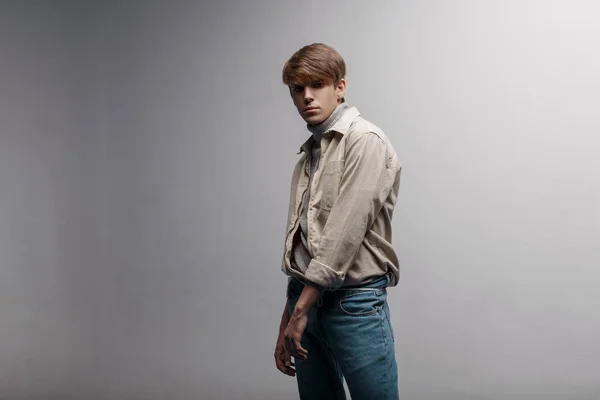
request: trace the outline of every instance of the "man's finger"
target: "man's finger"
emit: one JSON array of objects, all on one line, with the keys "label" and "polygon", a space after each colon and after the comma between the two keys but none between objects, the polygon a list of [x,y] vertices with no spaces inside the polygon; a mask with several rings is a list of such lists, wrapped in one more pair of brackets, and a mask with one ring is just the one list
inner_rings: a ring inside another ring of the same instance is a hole
[{"label": "man's finger", "polygon": [[287,356],[284,360],[284,363],[287,368],[291,368],[295,366],[295,364],[292,360],[291,362],[291,357]]},{"label": "man's finger", "polygon": [[290,376],[295,376],[295,369],[290,366],[290,363],[289,358],[286,358],[285,354],[282,352],[276,363],[279,370],[283,373]]},{"label": "man's finger", "polygon": [[284,361],[281,353],[276,353],[275,356],[276,366],[281,372],[286,373],[285,368]]},{"label": "man's finger", "polygon": [[298,355],[296,356],[304,361],[307,357],[308,351],[302,347],[301,342],[297,340],[295,340],[294,343],[294,353]]},{"label": "man's finger", "polygon": [[285,373],[291,376],[294,376],[295,372],[295,369],[287,364],[285,366],[284,364]]},{"label": "man's finger", "polygon": [[278,365],[277,368],[283,373],[289,376],[294,376],[295,373],[296,372],[291,369],[286,367],[283,365]]},{"label": "man's finger", "polygon": [[289,348],[290,348],[289,352],[292,356],[301,360],[303,360],[306,358],[304,354],[299,353],[296,349],[296,347],[293,342],[290,341]]},{"label": "man's finger", "polygon": [[289,376],[293,376],[294,372],[290,369],[286,367],[283,365],[278,365],[278,369],[283,373]]},{"label": "man's finger", "polygon": [[291,356],[288,352],[284,350],[283,356],[284,364],[293,375],[295,372],[295,364],[292,360]]}]

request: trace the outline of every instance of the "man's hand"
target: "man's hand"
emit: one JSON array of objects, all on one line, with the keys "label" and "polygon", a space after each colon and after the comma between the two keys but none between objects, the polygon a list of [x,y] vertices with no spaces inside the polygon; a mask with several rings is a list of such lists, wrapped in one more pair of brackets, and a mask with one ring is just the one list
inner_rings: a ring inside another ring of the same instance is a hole
[{"label": "man's hand", "polygon": [[308,315],[293,315],[284,332],[285,347],[288,352],[297,359],[303,360],[307,359],[308,351],[302,347],[301,343],[302,337],[308,321]]},{"label": "man's hand", "polygon": [[275,359],[277,368],[283,373],[290,376],[295,377],[295,364],[291,360],[290,353],[286,350],[285,345],[285,339],[283,333],[280,333],[277,342],[275,350]]},{"label": "man's hand", "polygon": [[322,289],[315,286],[306,285],[303,290],[294,309],[294,311],[284,332],[285,347],[290,355],[301,360],[305,360],[308,355],[308,351],[302,347],[301,342],[304,331],[308,322],[308,314],[310,310],[322,294]]}]

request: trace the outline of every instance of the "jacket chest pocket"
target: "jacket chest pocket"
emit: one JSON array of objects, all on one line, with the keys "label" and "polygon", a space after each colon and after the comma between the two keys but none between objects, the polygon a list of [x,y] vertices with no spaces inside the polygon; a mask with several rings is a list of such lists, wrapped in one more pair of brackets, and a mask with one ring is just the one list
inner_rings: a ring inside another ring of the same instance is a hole
[{"label": "jacket chest pocket", "polygon": [[320,178],[321,199],[320,204],[321,209],[330,211],[339,193],[342,173],[344,168],[344,160],[338,160],[336,161],[329,161],[325,163],[323,171]]}]

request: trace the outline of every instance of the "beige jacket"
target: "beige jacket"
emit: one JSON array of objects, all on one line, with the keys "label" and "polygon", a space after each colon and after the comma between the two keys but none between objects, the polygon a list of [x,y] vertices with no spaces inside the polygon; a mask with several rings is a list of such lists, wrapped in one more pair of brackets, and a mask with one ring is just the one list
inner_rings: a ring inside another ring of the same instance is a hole
[{"label": "beige jacket", "polygon": [[389,274],[391,286],[395,286],[399,278],[399,268],[397,256],[391,244],[392,236],[391,220],[399,189],[401,166],[394,149],[382,130],[362,117],[357,109],[353,107],[346,111],[339,121],[322,136],[319,166],[313,177],[311,184],[307,217],[307,242],[312,258],[305,275],[294,269],[291,262],[293,257],[292,245],[299,230],[299,220],[304,194],[308,188],[312,135],[300,148],[301,156],[294,170],[291,185],[289,208],[282,267],[283,272],[290,277],[298,277],[330,290],[368,282],[376,277]]}]

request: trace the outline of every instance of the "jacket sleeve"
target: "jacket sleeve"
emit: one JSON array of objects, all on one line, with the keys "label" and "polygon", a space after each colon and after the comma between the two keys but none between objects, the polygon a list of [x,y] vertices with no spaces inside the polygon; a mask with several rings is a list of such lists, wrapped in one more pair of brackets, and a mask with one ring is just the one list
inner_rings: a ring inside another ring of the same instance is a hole
[{"label": "jacket sleeve", "polygon": [[342,173],[339,193],[334,202],[323,230],[317,250],[307,269],[305,278],[326,289],[337,289],[343,284],[347,270],[352,266],[365,236],[381,209],[393,186],[399,167],[392,159],[385,141],[375,133],[370,132],[357,135],[347,146],[345,153],[345,165]]}]

